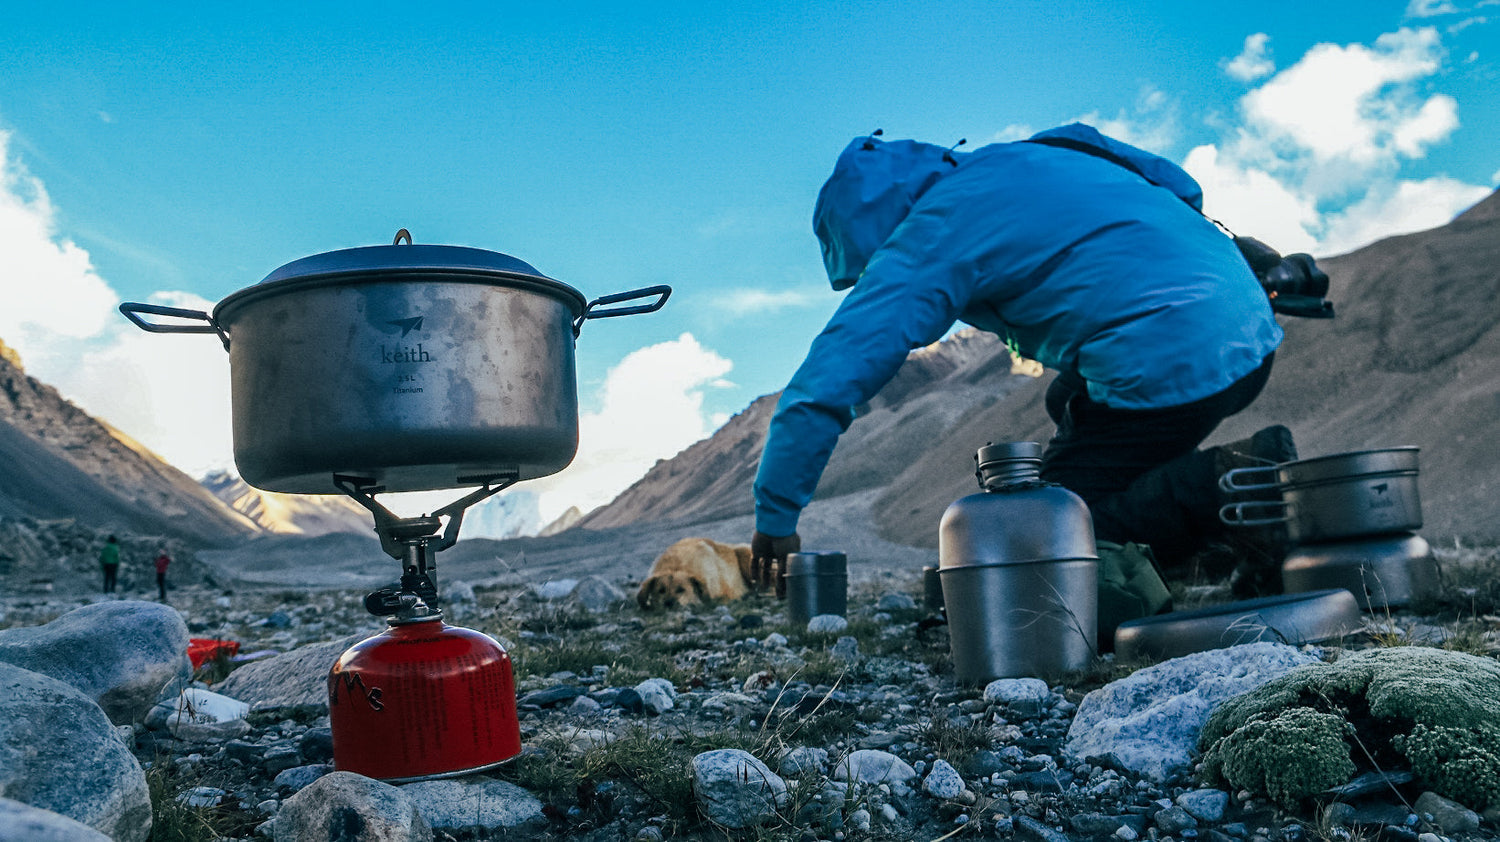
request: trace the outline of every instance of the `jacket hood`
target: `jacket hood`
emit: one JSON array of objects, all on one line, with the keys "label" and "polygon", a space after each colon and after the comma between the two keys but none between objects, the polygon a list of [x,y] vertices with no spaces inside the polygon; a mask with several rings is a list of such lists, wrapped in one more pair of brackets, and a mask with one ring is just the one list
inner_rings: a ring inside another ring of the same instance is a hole
[{"label": "jacket hood", "polygon": [[814,229],[821,246],[823,260],[833,290],[844,290],[856,283],[874,253],[885,243],[926,190],[957,166],[963,155],[940,146],[907,140],[885,142],[872,137],[859,137],[843,150],[828,181],[821,188],[814,210]]}]

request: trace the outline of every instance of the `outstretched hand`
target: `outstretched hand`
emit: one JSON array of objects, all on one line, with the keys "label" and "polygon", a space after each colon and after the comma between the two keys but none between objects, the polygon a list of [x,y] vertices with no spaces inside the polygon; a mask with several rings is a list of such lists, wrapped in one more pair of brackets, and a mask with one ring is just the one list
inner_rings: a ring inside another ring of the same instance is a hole
[{"label": "outstretched hand", "polygon": [[772,536],[756,531],[751,539],[752,567],[752,584],[758,589],[774,587],[778,596],[782,596],[782,581],[779,574],[785,567],[787,555],[799,551],[801,546],[800,536],[795,532],[787,536]]}]

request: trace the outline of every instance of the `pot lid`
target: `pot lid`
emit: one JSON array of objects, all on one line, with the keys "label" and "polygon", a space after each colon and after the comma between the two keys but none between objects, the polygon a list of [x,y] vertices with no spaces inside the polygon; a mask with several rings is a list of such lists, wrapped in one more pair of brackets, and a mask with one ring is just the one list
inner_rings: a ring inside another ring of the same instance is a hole
[{"label": "pot lid", "polygon": [[276,269],[262,280],[262,284],[292,279],[305,279],[356,273],[365,274],[393,271],[417,271],[454,272],[524,276],[557,283],[526,262],[507,254],[471,247],[412,243],[407,229],[401,229],[392,245],[356,247],[317,254],[295,260]]},{"label": "pot lid", "polygon": [[802,552],[789,553],[787,557],[787,575],[791,576],[808,575],[812,576],[825,575],[845,575],[847,571],[847,556],[841,552],[806,551]]}]

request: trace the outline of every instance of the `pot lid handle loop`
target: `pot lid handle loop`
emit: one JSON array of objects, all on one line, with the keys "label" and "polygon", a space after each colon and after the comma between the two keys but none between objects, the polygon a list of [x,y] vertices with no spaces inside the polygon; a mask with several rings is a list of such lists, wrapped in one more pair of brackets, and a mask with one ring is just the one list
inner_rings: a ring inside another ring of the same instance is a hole
[{"label": "pot lid handle loop", "polygon": [[412,237],[408,229],[402,228],[397,231],[393,241],[392,245],[399,245],[404,238],[406,245],[412,245],[413,241]]},{"label": "pot lid handle loop", "polygon": [[[581,315],[574,319],[573,330],[575,340],[580,334],[583,322],[590,319],[622,316],[654,312],[664,306],[672,291],[670,285],[656,285],[650,287],[607,295],[588,302]],[[657,295],[657,300],[644,304],[609,309],[595,310],[596,307],[618,303]]]}]

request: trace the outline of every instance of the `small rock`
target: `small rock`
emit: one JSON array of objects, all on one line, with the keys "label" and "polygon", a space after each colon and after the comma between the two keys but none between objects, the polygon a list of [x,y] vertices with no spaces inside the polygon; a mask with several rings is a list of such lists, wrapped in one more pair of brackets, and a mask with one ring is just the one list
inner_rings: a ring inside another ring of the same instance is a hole
[{"label": "small rock", "polygon": [[1221,821],[1226,811],[1229,800],[1229,793],[1216,789],[1198,789],[1184,792],[1175,799],[1175,803],[1196,819],[1212,824]]},{"label": "small rock", "polygon": [[859,660],[859,650],[858,641],[853,637],[844,636],[839,638],[830,650],[831,656],[836,660],[846,663],[853,663]]},{"label": "small rock", "polygon": [[645,711],[654,715],[658,715],[674,707],[675,689],[665,679],[653,678],[645,681],[637,685],[634,690],[639,696]]},{"label": "small rock", "polygon": [[783,751],[778,761],[778,770],[781,774],[794,777],[799,777],[806,774],[819,774],[829,761],[829,755],[826,749],[801,746]]},{"label": "small rock", "polygon": [[1070,842],[1069,837],[1063,833],[1029,816],[1023,815],[1013,816],[1015,837],[1020,840],[1028,840],[1028,842]]},{"label": "small rock", "polygon": [[882,595],[877,601],[876,609],[883,612],[896,611],[914,611],[918,607],[913,597],[906,593],[894,592]]},{"label": "small rock", "polygon": [[597,713],[603,708],[598,702],[586,695],[581,695],[574,699],[568,710],[571,715],[586,716]]},{"label": "small rock", "polygon": [[278,792],[292,794],[298,792],[317,780],[333,771],[333,767],[328,764],[310,764],[286,769],[277,774],[272,783]]},{"label": "small rock", "polygon": [[523,707],[550,708],[569,703],[588,692],[586,688],[571,684],[562,684],[542,690],[531,692],[517,699],[517,705]]},{"label": "small rock", "polygon": [[227,793],[221,789],[205,786],[195,786],[179,794],[176,798],[177,802],[191,808],[204,808],[215,807],[220,804]]},{"label": "small rock", "polygon": [[892,783],[904,783],[917,776],[917,772],[903,760],[887,752],[876,750],[857,750],[849,754],[836,765],[833,775],[834,780],[869,784]]},{"label": "small rock", "polygon": [[991,703],[1004,705],[1023,716],[1036,716],[1040,714],[1051,694],[1047,684],[1039,679],[1031,678],[1012,678],[993,681],[984,688],[983,695],[984,700]]},{"label": "small rock", "polygon": [[586,576],[578,582],[571,592],[570,597],[590,613],[604,613],[624,604],[628,598],[620,588],[598,576]]},{"label": "small rock", "polygon": [[775,818],[788,799],[787,786],[783,780],[752,755],[739,749],[720,749],[698,754],[691,761],[693,791],[704,814],[711,820],[726,827],[738,829],[758,826]]},{"label": "small rock", "polygon": [[332,763],[333,754],[332,733],[330,727],[314,727],[308,729],[301,737],[298,742],[298,749],[303,758],[311,764]]},{"label": "small rock", "polygon": [[579,583],[577,579],[563,579],[548,581],[536,586],[534,590],[538,597],[547,601],[554,601],[563,599],[570,595]]},{"label": "small rock", "polygon": [[1176,835],[1190,829],[1196,829],[1199,821],[1181,807],[1175,805],[1161,810],[1154,816],[1155,826],[1165,834]]},{"label": "small rock", "polygon": [[303,765],[303,760],[297,749],[291,746],[276,746],[266,751],[262,758],[262,763],[269,774],[274,776],[288,769]]},{"label": "small rock", "polygon": [[813,616],[808,622],[806,629],[809,634],[837,634],[844,631],[848,628],[848,621],[842,616],[831,614]]},{"label": "small rock", "polygon": [[935,798],[946,800],[956,800],[965,790],[965,783],[955,768],[943,760],[939,759],[934,761],[932,768],[923,783],[923,790]]},{"label": "small rock", "polygon": [[1477,813],[1456,802],[1429,791],[1421,794],[1414,805],[1418,814],[1431,814],[1433,824],[1445,834],[1452,835],[1470,834],[1478,831],[1481,819]]}]

